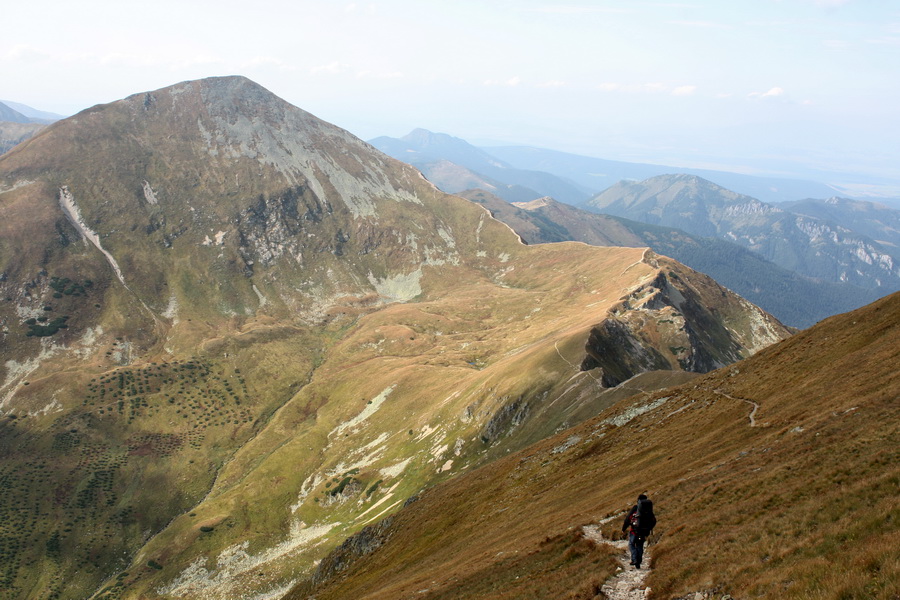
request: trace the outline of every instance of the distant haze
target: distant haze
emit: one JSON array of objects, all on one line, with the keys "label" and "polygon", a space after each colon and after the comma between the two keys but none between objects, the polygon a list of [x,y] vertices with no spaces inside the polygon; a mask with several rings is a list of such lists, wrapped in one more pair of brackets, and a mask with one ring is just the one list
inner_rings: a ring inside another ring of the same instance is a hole
[{"label": "distant haze", "polygon": [[140,11],[126,14],[116,2],[89,0],[79,3],[52,2],[37,18],[30,5],[18,2],[4,8],[5,32],[0,44],[4,97],[47,111],[69,115],[89,106],[188,79],[225,74],[245,74],[291,102],[366,139],[381,135],[401,136],[415,127],[506,145],[531,145],[616,160],[647,162],[809,179],[855,186],[859,190],[900,195],[900,150],[894,136],[900,129],[900,83],[900,8],[896,3],[855,0],[695,0],[688,2],[504,0],[428,3],[405,0],[331,3],[261,0],[250,9],[238,1],[177,3],[172,0],[141,4]]}]

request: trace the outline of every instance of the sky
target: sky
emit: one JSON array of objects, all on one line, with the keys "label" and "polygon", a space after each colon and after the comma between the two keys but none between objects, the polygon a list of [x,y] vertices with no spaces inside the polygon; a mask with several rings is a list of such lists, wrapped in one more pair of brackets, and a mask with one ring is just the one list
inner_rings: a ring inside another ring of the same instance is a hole
[{"label": "sky", "polygon": [[367,140],[380,135],[399,137],[418,127],[455,136],[479,145],[530,145],[610,159],[786,176],[900,192],[900,3],[896,0],[562,0],[380,0],[373,2],[248,0],[121,2],[93,0],[43,2],[37,12],[30,3],[14,0],[3,7],[4,34],[0,40],[0,98],[67,115],[97,104],[187,80],[220,75],[246,75],[286,100]]}]

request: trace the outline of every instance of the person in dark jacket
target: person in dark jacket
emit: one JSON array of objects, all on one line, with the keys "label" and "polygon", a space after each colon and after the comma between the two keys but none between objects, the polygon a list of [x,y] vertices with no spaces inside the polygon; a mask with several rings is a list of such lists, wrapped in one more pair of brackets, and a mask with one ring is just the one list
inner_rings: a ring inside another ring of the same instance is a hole
[{"label": "person in dark jacket", "polygon": [[636,569],[640,569],[643,556],[644,543],[651,533],[656,523],[656,518],[653,512],[653,505],[646,495],[640,494],[636,503],[626,515],[622,528],[623,533],[628,533],[628,543],[631,556],[631,563]]}]

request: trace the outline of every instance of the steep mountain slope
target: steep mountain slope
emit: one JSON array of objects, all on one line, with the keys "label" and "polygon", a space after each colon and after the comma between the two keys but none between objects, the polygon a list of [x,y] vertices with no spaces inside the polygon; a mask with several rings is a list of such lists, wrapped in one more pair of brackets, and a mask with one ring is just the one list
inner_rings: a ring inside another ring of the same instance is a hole
[{"label": "steep mountain slope", "polygon": [[416,491],[577,423],[622,395],[606,386],[635,374],[629,383],[652,390],[673,377],[656,369],[704,371],[744,357],[789,334],[776,320],[699,274],[643,248],[597,248],[575,243],[530,247],[478,205],[440,192],[416,171],[238,76],[190,82],[100,105],[51,126],[0,158],[0,413],[0,484],[0,598],[232,598],[279,595],[341,539],[394,510]]},{"label": "steep mountain slope", "polygon": [[900,210],[874,202],[835,197],[824,200],[810,199],[779,203],[778,207],[795,214],[812,217],[839,224],[890,247],[896,248],[900,247]]},{"label": "steep mountain slope", "polygon": [[756,252],[774,263],[807,276],[834,282],[846,282],[870,289],[880,289],[887,293],[900,289],[900,255],[895,248],[886,246],[842,226],[814,218],[796,215],[749,197],[735,193],[695,176],[685,175],[666,175],[652,178],[639,183],[620,182],[590,200],[586,206],[593,210],[652,224],[678,228],[697,235],[718,237],[738,243]]},{"label": "steep mountain slope", "polygon": [[508,224],[529,244],[574,240],[601,246],[648,246],[656,252],[671,257],[692,268],[707,274],[789,325],[802,328],[808,327],[829,316],[858,308],[878,298],[877,292],[846,284],[817,281],[787,270],[732,242],[692,235],[676,229],[649,225],[619,217],[590,213],[546,198],[531,202],[510,204],[483,190],[469,190],[461,195],[488,208],[494,217]]},{"label": "steep mountain slope", "polygon": [[[369,141],[378,149],[393,157],[416,166],[433,182],[444,191],[454,193],[477,186],[466,185],[465,181],[474,177],[485,177],[489,185],[476,187],[486,187],[508,201],[525,201],[548,195],[570,203],[579,203],[588,199],[593,191],[548,173],[539,171],[516,169],[462,139],[421,129],[417,129],[401,138],[380,137]],[[448,163],[458,167],[452,170],[448,168]],[[471,172],[465,177],[461,177],[464,171]]]},{"label": "steep mountain slope", "polygon": [[742,362],[662,392],[636,396],[575,427],[489,465],[421,493],[401,511],[350,539],[322,562],[315,576],[287,598],[392,598],[596,598],[603,581],[615,572],[608,547],[597,547],[581,538],[581,526],[612,516],[604,533],[615,536],[623,512],[640,492],[647,492],[655,501],[658,523],[651,547],[650,598],[836,598],[892,600],[900,593],[900,562],[896,551],[900,536],[900,429],[900,371],[900,293],[857,311],[831,318]]}]

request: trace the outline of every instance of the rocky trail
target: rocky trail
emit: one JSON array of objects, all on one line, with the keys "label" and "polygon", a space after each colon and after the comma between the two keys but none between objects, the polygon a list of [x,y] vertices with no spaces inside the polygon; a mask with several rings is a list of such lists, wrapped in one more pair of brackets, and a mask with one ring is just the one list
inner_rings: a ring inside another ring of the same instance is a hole
[{"label": "rocky trail", "polygon": [[606,544],[622,550],[619,560],[621,566],[616,575],[610,579],[600,589],[608,600],[646,600],[650,591],[644,583],[649,571],[650,555],[645,545],[644,558],[644,566],[639,570],[629,565],[630,559],[627,540],[612,540],[602,537],[601,526],[614,519],[621,518],[620,514],[600,521],[597,525],[586,525],[582,527],[584,537],[598,544]]}]

